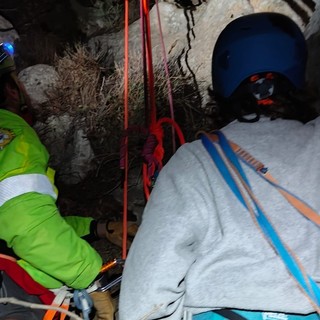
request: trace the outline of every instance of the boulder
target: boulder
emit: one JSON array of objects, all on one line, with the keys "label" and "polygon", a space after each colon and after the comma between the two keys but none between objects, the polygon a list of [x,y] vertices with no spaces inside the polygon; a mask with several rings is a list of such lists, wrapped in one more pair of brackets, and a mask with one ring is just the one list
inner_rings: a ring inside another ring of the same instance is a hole
[{"label": "boulder", "polygon": [[41,138],[42,141],[46,146],[50,155],[50,165],[58,171],[60,181],[68,185],[81,182],[93,168],[93,164],[92,162],[94,155],[90,142],[87,137],[85,127],[82,125],[83,121],[74,118],[67,114],[65,114],[58,116],[51,116],[44,122],[40,122],[36,123],[35,128]]},{"label": "boulder", "polygon": [[7,20],[4,17],[0,16],[0,43],[3,42],[7,42],[14,43],[18,38],[19,40],[19,36],[18,34],[11,23]]},{"label": "boulder", "polygon": [[18,76],[20,80],[24,85],[29,95],[34,106],[36,107],[48,100],[47,94],[46,94],[48,90],[52,89],[55,85],[58,78],[58,75],[54,67],[44,64],[38,64],[26,68],[19,72]]}]

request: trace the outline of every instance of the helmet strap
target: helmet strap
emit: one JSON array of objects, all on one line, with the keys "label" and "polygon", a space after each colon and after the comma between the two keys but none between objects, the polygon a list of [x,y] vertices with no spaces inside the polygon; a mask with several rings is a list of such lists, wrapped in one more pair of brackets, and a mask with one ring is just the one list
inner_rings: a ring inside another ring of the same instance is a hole
[{"label": "helmet strap", "polygon": [[265,106],[272,105],[276,102],[271,98],[267,98],[265,99],[257,100],[257,104],[260,106]]}]

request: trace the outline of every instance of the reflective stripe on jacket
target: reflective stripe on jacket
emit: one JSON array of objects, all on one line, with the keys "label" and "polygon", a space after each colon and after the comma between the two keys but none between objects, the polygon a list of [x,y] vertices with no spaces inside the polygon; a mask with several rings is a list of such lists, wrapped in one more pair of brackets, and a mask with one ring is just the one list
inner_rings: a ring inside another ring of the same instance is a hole
[{"label": "reflective stripe on jacket", "polygon": [[49,180],[48,177],[42,174],[23,174],[25,175],[20,175],[9,177],[5,179],[0,182],[0,207],[7,201],[20,195],[30,192],[36,192],[49,195],[56,199],[57,197],[52,184]]}]

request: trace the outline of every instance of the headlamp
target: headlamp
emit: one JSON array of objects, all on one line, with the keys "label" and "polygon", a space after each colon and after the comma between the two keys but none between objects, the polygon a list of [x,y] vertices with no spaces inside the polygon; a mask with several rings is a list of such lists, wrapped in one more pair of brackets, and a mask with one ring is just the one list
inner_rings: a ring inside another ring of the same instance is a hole
[{"label": "headlamp", "polygon": [[7,58],[14,55],[14,48],[12,44],[7,42],[5,43],[0,43],[0,63],[1,63]]}]

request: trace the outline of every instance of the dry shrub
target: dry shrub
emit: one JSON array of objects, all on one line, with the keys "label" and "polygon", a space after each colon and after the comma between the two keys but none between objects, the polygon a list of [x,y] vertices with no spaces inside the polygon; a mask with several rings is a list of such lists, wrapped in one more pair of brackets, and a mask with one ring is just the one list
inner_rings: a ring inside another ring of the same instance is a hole
[{"label": "dry shrub", "polygon": [[[166,72],[163,64],[159,63],[153,66],[154,80],[154,86],[157,114],[157,118],[171,116],[169,100],[169,94],[171,91],[173,98],[173,104],[175,115],[175,119],[181,127],[184,132],[185,128],[190,134],[187,134],[189,140],[194,138],[195,129],[197,126],[194,121],[196,117],[203,116],[202,112],[194,112],[194,109],[201,109],[201,102],[195,88],[190,78],[183,76],[179,69],[175,59],[172,59],[168,66],[170,77],[170,88],[169,86]],[[94,111],[90,110],[89,118],[91,119],[89,128],[92,135],[100,138],[101,143],[101,137],[107,137],[104,143],[110,145],[109,137],[114,137],[113,141],[117,143],[116,147],[119,147],[120,138],[123,132],[124,102],[124,70],[123,65],[116,65],[113,73],[104,78],[100,92],[103,103]],[[128,96],[129,126],[145,126],[149,123],[147,118],[150,111],[150,106],[146,106],[145,99],[145,83],[144,74],[142,66],[141,56],[131,52],[129,66],[129,81]],[[137,142],[134,136],[130,136],[130,141],[133,140],[133,146]],[[171,139],[170,130],[168,130],[169,135],[168,140]]]},{"label": "dry shrub", "polygon": [[[59,80],[55,90],[50,93],[50,107],[58,112],[66,112],[86,119],[87,133],[97,155],[113,152],[118,152],[120,140],[123,133],[124,103],[124,69],[122,65],[115,65],[113,70],[106,70],[101,67],[101,56],[94,56],[82,45],[76,45],[74,49],[68,48],[63,57],[57,58],[56,67],[59,76]],[[171,89],[174,103],[175,119],[188,133],[189,140],[193,138],[193,134],[199,127],[200,119],[204,116],[201,110],[201,102],[196,88],[189,77],[183,76],[174,58],[169,64]],[[131,53],[129,67],[129,92],[128,96],[129,118],[129,125],[146,126],[145,85],[144,74],[142,66],[141,55]],[[154,65],[154,83],[157,111],[157,117],[170,116],[169,96],[169,89],[167,77],[163,64]]]},{"label": "dry shrub", "polygon": [[90,108],[95,109],[99,106],[98,88],[101,70],[98,61],[98,57],[93,57],[83,45],[77,44],[74,49],[68,47],[65,52],[63,57],[57,57],[55,63],[55,67],[58,73],[58,80],[54,91],[50,92],[50,102],[54,110],[67,111],[71,114],[74,114]]}]

